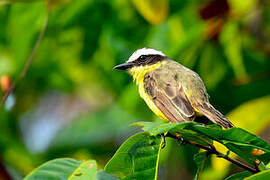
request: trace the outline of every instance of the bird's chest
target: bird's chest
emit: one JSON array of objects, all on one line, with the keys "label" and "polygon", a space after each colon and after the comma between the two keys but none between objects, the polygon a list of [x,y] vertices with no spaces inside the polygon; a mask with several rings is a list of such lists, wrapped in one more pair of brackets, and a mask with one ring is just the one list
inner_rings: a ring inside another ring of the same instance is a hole
[{"label": "bird's chest", "polygon": [[148,94],[146,90],[146,86],[145,81],[140,81],[142,82],[138,83],[138,87],[140,96],[142,97],[150,109],[158,116],[163,119],[168,120],[166,117],[159,109],[155,104],[150,94]]},{"label": "bird's chest", "polygon": [[144,100],[148,106],[155,114],[161,118],[167,120],[167,119],[163,113],[159,110],[155,104],[152,99],[146,91],[145,86],[145,79],[146,75],[152,71],[157,69],[158,68],[163,64],[161,63],[156,63],[155,65],[147,66],[142,66],[134,67],[129,71],[131,75],[132,75],[138,86],[139,93],[140,95]]}]

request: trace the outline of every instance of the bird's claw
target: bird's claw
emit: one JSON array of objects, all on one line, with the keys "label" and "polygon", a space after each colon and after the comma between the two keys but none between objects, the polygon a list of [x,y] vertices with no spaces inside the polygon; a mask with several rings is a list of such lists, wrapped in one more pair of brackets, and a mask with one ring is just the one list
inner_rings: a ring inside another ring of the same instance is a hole
[{"label": "bird's claw", "polygon": [[162,146],[161,147],[162,149],[166,147],[166,142],[164,134],[159,135],[161,136],[162,140]]},{"label": "bird's claw", "polygon": [[180,147],[182,145],[186,145],[187,143],[187,141],[185,139],[181,138],[178,139],[178,140]]}]

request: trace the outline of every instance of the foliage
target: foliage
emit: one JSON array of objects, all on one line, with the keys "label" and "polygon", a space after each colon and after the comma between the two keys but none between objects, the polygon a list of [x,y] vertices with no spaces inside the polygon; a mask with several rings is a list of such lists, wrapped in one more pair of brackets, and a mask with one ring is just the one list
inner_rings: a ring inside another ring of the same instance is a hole
[{"label": "foliage", "polygon": [[[115,154],[107,164],[104,169],[106,176],[100,175],[99,178],[109,179],[111,178],[128,179],[157,179],[158,175],[159,159],[161,148],[163,143],[159,134],[165,134],[170,133],[178,137],[182,137],[190,143],[203,146],[212,144],[209,139],[217,141],[226,146],[231,151],[237,154],[252,166],[256,160],[260,160],[262,164],[268,164],[270,161],[269,157],[270,149],[270,145],[261,139],[239,128],[232,128],[227,130],[223,130],[212,125],[206,126],[191,122],[170,124],[169,122],[165,124],[145,122],[135,123],[134,125],[142,127],[145,133],[139,133],[131,137],[117,150]],[[28,175],[25,179],[34,179],[40,177],[47,177],[51,179],[60,179],[61,176],[66,176],[70,179],[75,179],[79,177],[82,179],[98,179],[96,175],[96,166],[94,161],[88,161],[84,162],[71,159],[59,159],[47,163],[41,166]],[[194,156],[194,160],[197,164],[198,171],[197,169],[196,179],[198,179],[200,174],[203,170],[207,159],[212,152],[210,151],[205,151],[199,153]],[[236,179],[242,177],[247,177],[247,179],[265,178],[270,175],[270,172],[265,166],[261,172],[254,175],[250,173],[245,172],[231,176],[227,179]],[[263,151],[260,154],[252,153],[255,149],[259,149]],[[200,132],[201,135],[199,139],[197,132]]]},{"label": "foliage", "polygon": [[[224,154],[230,149],[229,156],[234,159],[238,156],[249,164],[256,158],[268,162],[268,145],[257,139],[257,135],[269,143],[270,101],[269,95],[270,89],[269,66],[270,5],[267,0],[202,0],[155,0],[134,0],[130,1],[118,0],[107,1],[101,0],[0,0],[0,94],[1,100],[7,90],[20,76],[27,63],[42,29],[46,24],[46,17],[48,13],[48,25],[24,77],[17,82],[14,92],[10,95],[5,104],[0,106],[0,179],[22,179],[37,167],[56,158],[71,158],[77,165],[90,159],[96,159],[98,169],[104,169],[109,159],[119,157],[116,152],[127,137],[138,132],[136,127],[129,128],[128,124],[141,121],[153,121],[154,124],[143,124],[143,129],[159,140],[158,134],[172,130],[181,132],[185,139],[205,145],[211,144]],[[216,126],[202,127],[196,124],[160,124],[160,120],[152,113],[138,95],[137,87],[126,73],[113,71],[112,67],[125,61],[135,49],[146,46],[161,50],[171,58],[192,69],[200,75],[205,84],[209,94],[211,103],[224,114],[239,128],[225,131]],[[204,166],[199,171],[201,179],[222,179],[239,170],[229,162],[212,155],[203,163],[205,152],[189,144],[178,147],[177,143],[167,138],[167,147],[160,152],[159,179],[192,179],[197,174],[197,164],[192,160],[195,156]],[[96,177],[100,179],[113,179],[109,171],[97,171]],[[262,169],[270,165],[260,164],[258,168]],[[65,177],[71,175],[76,165]],[[240,133],[241,137],[229,136]],[[255,156],[263,151],[264,155]],[[218,137],[215,132],[221,133]]]},{"label": "foliage", "polygon": [[72,159],[68,158],[63,158],[59,159],[56,159],[48,162],[36,169],[32,172],[25,178],[26,180],[45,179],[68,179],[72,180],[79,179],[95,179],[96,177],[97,169],[96,162],[92,160],[86,161],[85,162]]}]

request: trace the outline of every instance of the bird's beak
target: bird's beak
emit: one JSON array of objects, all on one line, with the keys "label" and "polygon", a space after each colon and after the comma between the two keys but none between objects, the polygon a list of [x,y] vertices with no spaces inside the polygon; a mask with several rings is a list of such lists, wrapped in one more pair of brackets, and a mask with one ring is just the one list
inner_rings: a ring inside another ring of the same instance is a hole
[{"label": "bird's beak", "polygon": [[114,69],[125,70],[130,68],[134,66],[134,64],[130,62],[125,62],[127,63],[120,64],[115,66]]}]

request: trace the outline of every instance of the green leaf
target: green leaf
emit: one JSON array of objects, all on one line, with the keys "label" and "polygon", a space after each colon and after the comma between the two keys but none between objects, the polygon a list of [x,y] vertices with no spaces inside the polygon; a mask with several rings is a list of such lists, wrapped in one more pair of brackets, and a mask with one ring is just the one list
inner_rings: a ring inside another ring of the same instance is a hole
[{"label": "green leaf", "polygon": [[139,133],[129,138],[126,142],[124,142],[121,146],[105,167],[105,172],[110,174],[121,179],[137,179],[152,180],[157,178],[158,165],[160,152],[162,143],[160,137],[149,136],[147,133]]},{"label": "green leaf", "polygon": [[245,178],[246,177],[250,176],[252,174],[250,172],[246,171],[238,173],[237,173],[230,176],[225,179],[226,180],[241,180]]},{"label": "green leaf", "polygon": [[245,180],[265,180],[270,179],[270,170],[265,170],[267,171],[263,171],[259,173],[253,175],[249,177],[245,178]]},{"label": "green leaf", "polygon": [[270,164],[269,162],[266,166],[267,169],[270,169]]},{"label": "green leaf", "polygon": [[97,173],[97,165],[95,161],[93,160],[88,160],[90,161],[86,161],[81,164],[73,173],[69,178],[69,180],[76,180],[78,179],[83,180],[96,179]]},{"label": "green leaf", "polygon": [[[169,132],[173,134],[177,134],[186,140],[196,142],[200,144],[205,145],[212,143],[212,140],[215,140],[226,146],[227,148],[241,157],[252,164],[254,160],[258,159],[262,161],[266,164],[270,161],[270,145],[263,140],[256,136],[240,128],[232,128],[224,130],[215,125],[210,125],[206,126],[194,122],[174,123],[163,123],[140,122],[132,125],[144,127],[142,129],[148,132],[152,135],[155,135]],[[253,153],[259,150],[260,153]]]},{"label": "green leaf", "polygon": [[145,122],[136,122],[138,123],[134,123],[130,125],[133,126],[142,127],[142,130],[150,133],[150,135],[154,136],[165,133],[174,128],[180,125],[184,126],[186,124],[170,123],[161,123]]},{"label": "green leaf", "polygon": [[[234,152],[239,155],[239,156],[252,163],[253,160],[258,159],[264,162],[264,163],[268,163],[270,160],[270,145],[265,142],[265,141],[254,135],[240,128],[231,128],[226,130],[209,128],[210,127],[204,126],[196,125],[191,127],[191,129],[193,129],[199,133],[203,134],[211,139],[215,140],[223,144],[230,150]],[[252,152],[257,149],[261,149],[264,153],[259,155],[253,155]]]},{"label": "green leaf", "polygon": [[194,122],[174,123],[162,123],[142,122],[137,122],[139,123],[134,123],[133,126],[137,126],[142,127],[142,131],[143,130],[150,133],[152,135],[164,134],[168,132],[173,133],[171,134],[176,134],[176,133],[186,140],[193,141],[203,145],[207,145],[212,143],[211,139],[208,138],[200,133],[200,134],[192,130],[189,130],[188,127],[191,126],[198,124]]},{"label": "green leaf", "polygon": [[200,178],[199,177],[200,172],[202,172],[204,170],[207,159],[208,161],[208,156],[207,151],[203,151],[205,152],[200,152],[194,155],[194,161],[196,162],[197,168],[197,172],[195,178],[196,180]]},{"label": "green leaf", "polygon": [[69,158],[60,158],[62,159],[57,159],[49,161],[32,171],[29,175],[25,177],[25,180],[34,180],[38,179],[47,180],[53,180],[72,179],[70,180],[77,179],[96,179],[97,167],[96,162],[92,160],[86,161],[82,161]]},{"label": "green leaf", "polygon": [[102,170],[103,171],[98,171],[97,174],[97,180],[119,180],[119,179],[114,177]]}]

